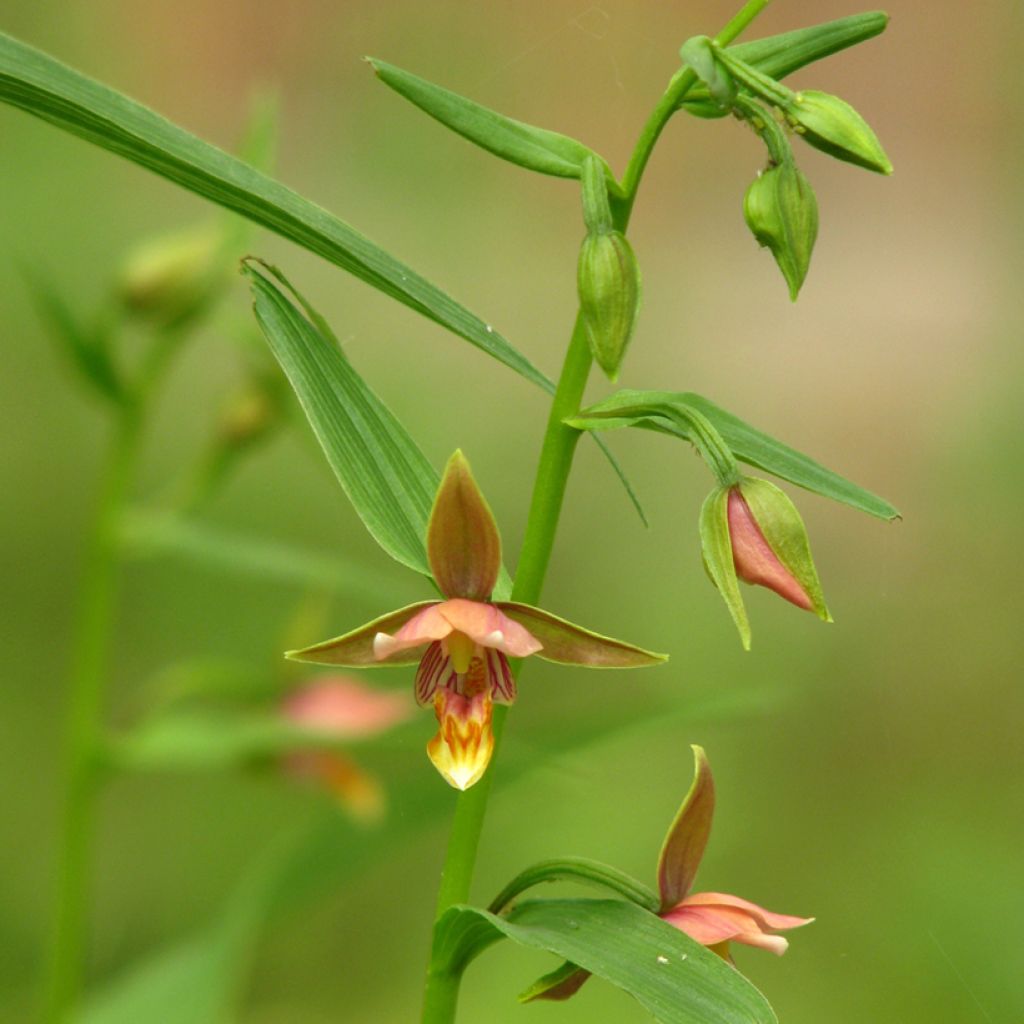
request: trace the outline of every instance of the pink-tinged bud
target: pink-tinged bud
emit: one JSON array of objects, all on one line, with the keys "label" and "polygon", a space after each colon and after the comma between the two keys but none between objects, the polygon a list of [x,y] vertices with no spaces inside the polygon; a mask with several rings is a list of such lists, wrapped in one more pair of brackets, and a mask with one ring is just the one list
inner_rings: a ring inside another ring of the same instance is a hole
[{"label": "pink-tinged bud", "polygon": [[720,488],[708,498],[702,510],[700,527],[705,568],[722,595],[739,630],[745,647],[750,645],[750,630],[737,580],[770,589],[798,607],[812,612],[825,621],[831,621],[811,555],[805,527],[793,503],[778,487],[764,480],[744,477],[738,485]]},{"label": "pink-tinged bud", "polygon": [[482,777],[492,756],[494,744],[491,722],[493,704],[484,691],[468,697],[445,687],[436,689],[434,697],[435,712],[440,726],[438,733],[427,743],[427,753],[434,766],[448,783],[459,790],[467,790]]}]

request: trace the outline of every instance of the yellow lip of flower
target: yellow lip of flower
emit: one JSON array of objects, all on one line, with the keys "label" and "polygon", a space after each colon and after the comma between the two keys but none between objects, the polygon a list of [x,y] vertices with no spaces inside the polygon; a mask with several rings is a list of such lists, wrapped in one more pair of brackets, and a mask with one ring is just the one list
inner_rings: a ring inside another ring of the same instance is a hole
[{"label": "yellow lip of flower", "polygon": [[[436,496],[427,531],[428,559],[443,600],[426,601],[395,610],[341,636],[287,655],[296,660],[353,667],[416,664],[415,695],[421,705],[433,704],[442,728],[427,750],[442,776],[461,789],[473,784],[483,774],[494,743],[489,731],[491,702],[511,704],[517,695],[509,659],[536,655],[551,662],[597,668],[629,668],[658,664],[666,658],[626,643],[596,634],[530,605],[490,599],[501,567],[501,545],[496,523],[460,451],[450,458]],[[448,729],[453,743],[443,741]]]}]

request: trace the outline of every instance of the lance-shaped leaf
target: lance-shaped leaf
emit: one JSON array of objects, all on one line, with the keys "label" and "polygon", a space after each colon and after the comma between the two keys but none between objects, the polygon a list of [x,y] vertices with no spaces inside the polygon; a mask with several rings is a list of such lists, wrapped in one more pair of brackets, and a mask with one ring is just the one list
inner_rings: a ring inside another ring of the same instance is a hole
[{"label": "lance-shaped leaf", "polygon": [[552,383],[509,343],[499,332],[343,221],[253,167],[198,138],[145,107],[23,43],[0,33],[0,99],[138,164],[301,245],[469,341],[542,388],[553,392]]},{"label": "lance-shaped leaf", "polygon": [[376,58],[366,58],[379,78],[388,86],[432,117],[473,143],[503,159],[530,170],[561,177],[580,178],[584,161],[590,158],[597,158],[603,167],[609,186],[616,192],[621,191],[606,163],[584,144],[564,135],[515,120]]},{"label": "lance-shaped leaf", "polygon": [[[805,66],[878,35],[887,27],[888,14],[876,11],[863,13],[800,29],[734,45],[727,48],[729,52],[766,75],[778,80]],[[707,87],[702,83],[688,90],[681,103],[682,108],[701,117],[720,117],[728,113],[709,94]]]},{"label": "lance-shaped leaf", "polygon": [[830,470],[811,458],[752,426],[700,395],[684,392],[622,390],[604,401],[587,408],[566,422],[578,429],[595,430],[637,427],[654,430],[695,443],[693,433],[677,419],[667,417],[664,411],[675,405],[692,408],[707,418],[737,459],[768,472],[808,490],[885,520],[899,519],[899,513],[890,503]]},{"label": "lance-shaped leaf", "polygon": [[428,525],[427,546],[431,571],[444,597],[458,596],[477,601],[489,599],[497,581],[501,565],[501,541],[493,515],[473,477],[469,464],[458,449],[450,458],[436,496]]},{"label": "lance-shaped leaf", "polygon": [[662,1024],[774,1024],[776,1017],[763,995],[725,961],[653,914],[627,901],[585,900],[533,900],[519,904],[506,918],[469,907],[453,907],[438,920],[432,971],[458,974],[480,953],[505,936],[523,946],[547,950],[630,993]]},{"label": "lance-shaped leaf", "polygon": [[243,268],[253,287],[255,315],[272,350],[289,379],[330,464],[355,509],[377,542],[395,559],[424,574],[429,572],[424,541],[426,525],[439,478],[406,430],[356,372],[320,318],[308,319],[267,275],[273,274],[286,288],[291,288],[279,272],[247,262]]},{"label": "lance-shaped leaf", "polygon": [[658,861],[658,885],[661,897],[661,911],[677,905],[690,891],[709,839],[715,803],[714,783],[709,763],[703,748],[694,744],[695,774],[691,786],[666,836]]}]

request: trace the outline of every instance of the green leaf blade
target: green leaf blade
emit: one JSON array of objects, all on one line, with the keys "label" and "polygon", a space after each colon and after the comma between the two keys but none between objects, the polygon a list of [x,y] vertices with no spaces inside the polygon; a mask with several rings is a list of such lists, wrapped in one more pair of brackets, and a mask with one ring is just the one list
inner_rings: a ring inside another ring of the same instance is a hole
[{"label": "green leaf blade", "polygon": [[154,172],[301,245],[473,344],[543,389],[553,393],[553,384],[495,329],[337,217],[249,165],[202,140],[118,92],[79,73],[35,49],[0,32],[0,99]]},{"label": "green leaf blade", "polygon": [[[498,157],[530,170],[549,175],[568,178],[580,178],[585,160],[597,155],[585,145],[565,135],[517,121],[453,92],[376,58],[367,57],[368,61],[379,79],[400,95],[448,128]],[[606,164],[600,160],[610,184],[617,186]]]},{"label": "green leaf blade", "polygon": [[547,950],[630,993],[662,1024],[776,1024],[777,1018],[762,994],[722,959],[653,914],[625,901],[576,899],[523,901],[505,918],[469,907],[453,907],[438,921],[439,939],[435,968],[457,971],[503,936],[527,947]]}]

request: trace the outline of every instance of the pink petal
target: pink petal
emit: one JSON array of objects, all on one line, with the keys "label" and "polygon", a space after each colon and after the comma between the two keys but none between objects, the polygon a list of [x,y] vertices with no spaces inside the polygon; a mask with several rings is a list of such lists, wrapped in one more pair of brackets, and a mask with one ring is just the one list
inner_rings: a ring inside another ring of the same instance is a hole
[{"label": "pink petal", "polygon": [[373,641],[374,656],[379,661],[391,658],[395,655],[407,650],[421,646],[432,641],[442,639],[451,633],[452,628],[449,622],[441,613],[442,604],[432,602],[412,617],[392,635],[382,631],[376,634]]},{"label": "pink petal", "polygon": [[289,694],[283,705],[283,712],[290,721],[308,728],[332,734],[341,738],[367,736],[379,733],[408,718],[412,709],[410,702],[404,694],[374,690],[351,678],[344,676],[331,676],[322,678]]},{"label": "pink petal", "polygon": [[737,575],[747,583],[765,586],[799,607],[809,611],[814,610],[813,602],[796,579],[782,563],[768,544],[746,502],[735,487],[728,495],[728,519],[730,536]]},{"label": "pink petal", "polygon": [[690,895],[684,902],[687,906],[713,906],[732,907],[746,912],[760,922],[764,927],[781,930],[796,928],[812,922],[816,919],[773,913],[754,903],[730,894],[711,892],[704,892]]},{"label": "pink petal", "polygon": [[496,649],[511,657],[525,657],[541,650],[541,645],[526,628],[504,615],[496,605],[456,598],[438,605],[438,611],[453,629],[465,634],[482,647]]}]

